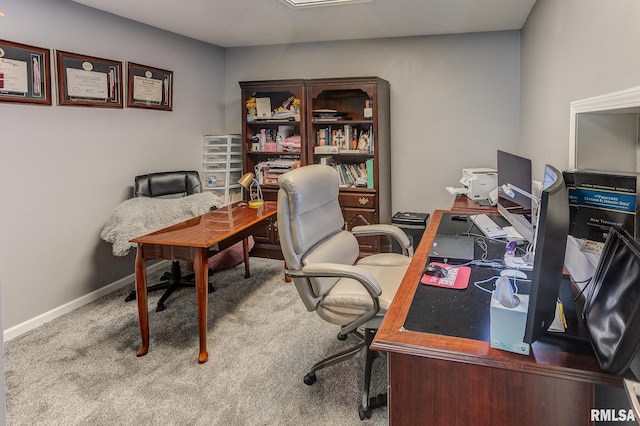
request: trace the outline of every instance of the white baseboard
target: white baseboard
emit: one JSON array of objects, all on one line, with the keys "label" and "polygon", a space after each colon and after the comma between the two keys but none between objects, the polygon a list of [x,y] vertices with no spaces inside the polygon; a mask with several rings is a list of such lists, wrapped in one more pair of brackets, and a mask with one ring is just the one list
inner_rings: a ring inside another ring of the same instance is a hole
[{"label": "white baseboard", "polygon": [[[3,331],[3,335],[4,343],[50,321],[98,299],[129,284],[134,284],[135,280],[135,273],[125,277],[69,302],[17,325]],[[147,267],[147,276],[161,269],[166,268],[169,261],[161,261]]]}]

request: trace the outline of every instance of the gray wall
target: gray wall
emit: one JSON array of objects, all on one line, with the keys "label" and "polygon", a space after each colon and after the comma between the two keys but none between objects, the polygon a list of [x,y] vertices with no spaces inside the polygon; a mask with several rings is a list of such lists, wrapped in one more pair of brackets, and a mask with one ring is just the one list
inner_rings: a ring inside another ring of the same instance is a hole
[{"label": "gray wall", "polygon": [[518,137],[519,76],[520,72],[519,31],[459,35],[316,43],[264,47],[226,49],[226,127],[229,132],[240,132],[240,105],[238,81],[286,78],[307,78],[376,75],[389,81],[391,90],[392,186],[392,212],[399,211],[429,212],[435,209],[449,208],[454,198],[445,191],[445,186],[458,186],[463,167],[496,167],[496,149],[515,150]]},{"label": "gray wall", "polygon": [[0,18],[0,39],[126,62],[127,61],[174,71],[174,108],[172,112],[137,109],[113,109],[59,106],[20,105],[0,103],[0,186],[3,203],[0,213],[0,263],[4,324],[6,329],[50,311],[132,273],[134,260],[132,255],[120,259],[111,255],[111,246],[100,239],[99,234],[111,211],[123,200],[130,197],[133,178],[136,174],[169,169],[199,169],[202,161],[202,135],[224,132],[224,50],[91,9],[66,0],[23,0],[2,3],[4,17]]},{"label": "gray wall", "polygon": [[521,38],[521,91],[519,152],[533,160],[534,177],[540,178],[546,161],[561,169],[567,168],[569,163],[569,106],[570,102],[640,85],[640,55],[636,54],[640,39],[640,26],[637,21],[640,14],[640,3],[636,0],[618,0],[611,2],[596,0],[538,0],[522,31]]}]

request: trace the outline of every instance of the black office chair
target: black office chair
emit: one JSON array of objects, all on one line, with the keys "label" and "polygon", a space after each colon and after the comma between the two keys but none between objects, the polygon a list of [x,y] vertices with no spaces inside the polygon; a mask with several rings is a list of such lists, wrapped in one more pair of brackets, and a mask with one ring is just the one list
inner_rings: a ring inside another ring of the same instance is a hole
[{"label": "black office chair", "polygon": [[[202,188],[199,173],[196,171],[173,171],[169,172],[162,172],[136,176],[134,184],[134,197],[173,198],[178,198],[193,194],[202,192]],[[156,312],[164,311],[165,307],[164,302],[169,298],[174,291],[180,287],[195,287],[195,283],[193,274],[183,277],[181,271],[180,261],[173,261],[171,267],[171,271],[164,274],[161,278],[159,284],[153,285],[148,287],[147,291],[166,290],[157,303]],[[126,297],[125,301],[130,301],[135,300],[136,294],[135,289]],[[209,294],[215,290],[210,282],[208,288]]]}]

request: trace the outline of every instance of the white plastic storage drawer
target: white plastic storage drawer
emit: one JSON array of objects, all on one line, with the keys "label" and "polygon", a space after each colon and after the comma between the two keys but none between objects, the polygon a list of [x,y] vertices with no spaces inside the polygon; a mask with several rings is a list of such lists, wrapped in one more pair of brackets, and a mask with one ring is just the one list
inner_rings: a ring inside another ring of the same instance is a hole
[{"label": "white plastic storage drawer", "polygon": [[222,136],[206,136],[204,137],[205,141],[205,146],[222,145],[227,146],[231,143],[232,138],[228,136],[220,135]]},{"label": "white plastic storage drawer", "polygon": [[207,191],[211,192],[219,196],[225,204],[228,204],[228,200],[226,200],[226,192],[227,190],[223,188],[222,189],[218,188],[213,188],[215,189],[207,189]]},{"label": "white plastic storage drawer", "polygon": [[214,155],[205,155],[204,158],[204,162],[207,163],[225,163],[228,161],[228,157],[229,158],[227,154],[218,154]]},{"label": "white plastic storage drawer", "polygon": [[241,171],[242,167],[242,161],[240,157],[239,157],[236,159],[232,157],[229,161],[228,166],[229,170],[240,169]]},{"label": "white plastic storage drawer", "polygon": [[223,162],[221,163],[204,163],[203,166],[203,170],[205,173],[210,172],[214,172],[223,171],[227,170],[227,163]]},{"label": "white plastic storage drawer", "polygon": [[229,154],[229,161],[235,163],[239,162],[242,163],[242,153],[240,152],[233,152]]},{"label": "white plastic storage drawer", "polygon": [[217,173],[204,173],[204,183],[206,188],[222,188],[226,187],[226,172],[221,172]]},{"label": "white plastic storage drawer", "polygon": [[229,174],[229,185],[232,185],[237,184],[238,180],[240,179],[242,175],[242,171],[240,170],[236,171],[230,171]]},{"label": "white plastic storage drawer", "polygon": [[205,145],[204,150],[204,156],[219,154],[226,154],[229,148],[225,145]]}]

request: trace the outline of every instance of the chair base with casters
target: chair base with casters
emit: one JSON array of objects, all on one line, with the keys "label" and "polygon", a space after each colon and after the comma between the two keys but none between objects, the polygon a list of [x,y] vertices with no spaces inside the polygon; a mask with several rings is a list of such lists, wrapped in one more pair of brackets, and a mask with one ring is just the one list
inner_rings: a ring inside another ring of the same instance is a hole
[{"label": "chair base with casters", "polygon": [[[364,335],[357,330],[350,333],[354,335],[362,341],[359,344],[322,360],[314,365],[309,372],[305,375],[303,380],[306,385],[313,385],[317,380],[316,372],[322,369],[352,358],[356,356],[362,356],[365,362],[364,379],[359,410],[359,416],[361,420],[370,419],[372,410],[378,408],[383,407],[387,405],[387,393],[381,393],[374,397],[369,398],[373,362],[376,358],[385,357],[383,353],[370,350],[370,346],[381,322],[381,318],[376,318],[363,325],[364,331]],[[342,334],[338,334],[337,338],[344,341],[349,336]]]},{"label": "chair base with casters", "polygon": [[[183,277],[181,273],[180,261],[173,261],[171,267],[171,271],[166,271],[160,279],[163,282],[148,287],[146,291],[151,292],[161,290],[166,290],[157,303],[156,308],[156,312],[164,311],[166,307],[164,303],[178,288],[187,287],[195,288],[195,283],[193,280],[193,274]],[[125,303],[136,299],[136,291],[133,289],[125,299]],[[208,293],[214,292],[215,290],[212,284],[208,282]]]}]

